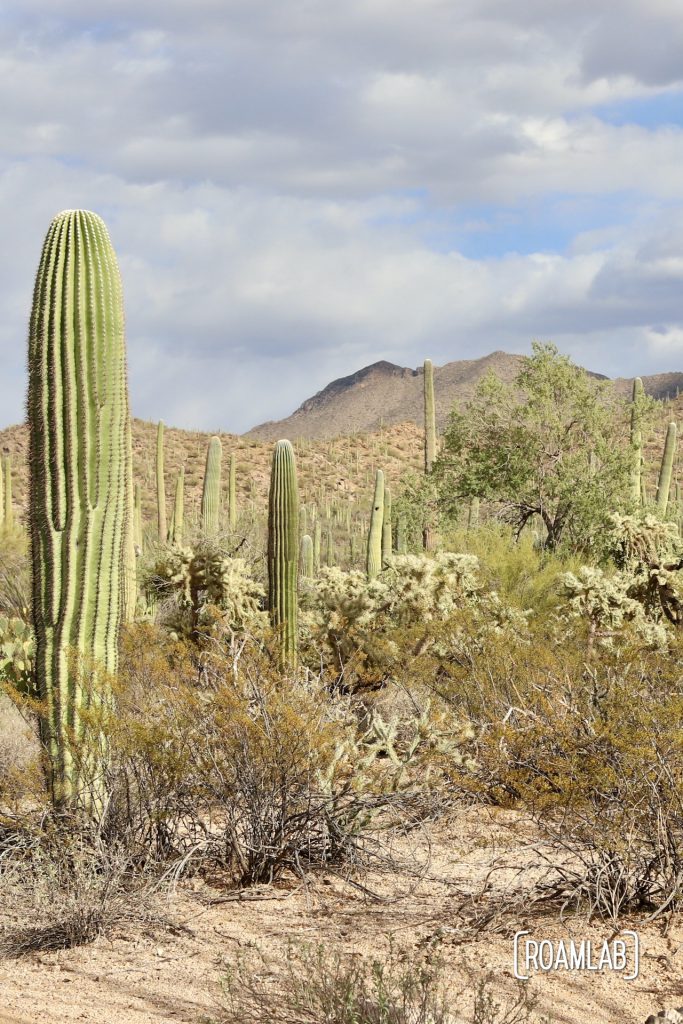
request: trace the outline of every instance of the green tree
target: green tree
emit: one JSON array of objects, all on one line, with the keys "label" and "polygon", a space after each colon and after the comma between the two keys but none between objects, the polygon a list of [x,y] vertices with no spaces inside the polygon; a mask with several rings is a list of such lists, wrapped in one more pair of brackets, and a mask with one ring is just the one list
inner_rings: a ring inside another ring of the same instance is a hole
[{"label": "green tree", "polygon": [[454,515],[466,500],[476,496],[492,505],[500,518],[512,524],[518,535],[528,522],[539,516],[547,531],[546,547],[555,549],[561,542],[576,551],[596,548],[609,514],[631,507],[630,482],[633,452],[629,437],[627,404],[609,402],[605,387],[559,352],[553,344],[534,342],[532,356],[525,359],[520,373],[511,385],[490,374],[483,378],[463,411],[453,409],[435,469],[440,503],[446,515]]}]

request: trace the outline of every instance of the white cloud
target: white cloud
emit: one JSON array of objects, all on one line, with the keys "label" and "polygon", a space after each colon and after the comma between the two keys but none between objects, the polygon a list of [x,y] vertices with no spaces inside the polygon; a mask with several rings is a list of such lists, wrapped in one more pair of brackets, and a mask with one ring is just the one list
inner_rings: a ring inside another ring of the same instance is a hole
[{"label": "white cloud", "polygon": [[[0,393],[6,418],[20,418],[28,305],[41,242],[52,214],[63,208],[90,207],[104,215],[119,253],[126,292],[133,401],[139,414],[185,425],[245,429],[258,420],[285,414],[328,380],[381,357],[416,365],[429,353],[437,362],[503,348],[526,351],[531,337],[552,337],[595,369],[648,372],[679,353],[683,264],[683,130],[676,125],[612,124],[599,116],[599,104],[656,101],[682,85],[683,23],[675,0],[518,0],[402,0],[329,0],[146,0],[103,0],[95,9],[81,0],[64,0],[56,11],[46,0],[12,0],[0,34],[0,191],[5,243],[0,251],[0,344],[5,368]],[[524,203],[552,212],[554,198],[587,197],[606,210],[595,225],[567,212],[554,240],[552,221],[539,245],[525,239]],[[516,221],[519,233],[502,252],[479,245],[477,259],[459,251],[473,234],[492,242]]]}]

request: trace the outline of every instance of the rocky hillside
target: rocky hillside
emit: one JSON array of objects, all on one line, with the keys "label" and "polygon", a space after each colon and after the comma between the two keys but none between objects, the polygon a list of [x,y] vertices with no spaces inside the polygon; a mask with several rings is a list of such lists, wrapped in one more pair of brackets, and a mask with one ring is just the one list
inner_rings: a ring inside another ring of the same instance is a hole
[{"label": "rocky hillside", "polygon": [[[246,436],[269,441],[285,438],[324,439],[361,432],[374,431],[403,421],[421,425],[423,416],[423,368],[412,369],[381,360],[352,374],[336,380],[307,400],[290,416],[282,420],[263,423],[250,430]],[[501,352],[495,352],[479,359],[453,361],[434,369],[435,401],[438,430],[444,430],[448,414],[454,403],[467,402],[484,373],[492,371],[504,381],[511,382],[519,371],[522,356]],[[683,390],[683,373],[666,373],[642,378],[646,392],[657,398],[675,397],[677,389]],[[612,382],[618,395],[630,395],[632,378],[618,378]],[[599,379],[608,379],[599,374],[590,374]]]}]

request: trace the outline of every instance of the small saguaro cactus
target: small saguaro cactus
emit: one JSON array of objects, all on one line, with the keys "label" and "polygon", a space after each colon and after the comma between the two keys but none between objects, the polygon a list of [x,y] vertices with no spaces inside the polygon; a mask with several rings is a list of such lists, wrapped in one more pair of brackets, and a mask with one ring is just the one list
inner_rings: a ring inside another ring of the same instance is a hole
[{"label": "small saguaro cactus", "polygon": [[6,455],[3,459],[4,495],[3,496],[3,514],[5,526],[10,530],[14,525],[14,519],[12,493],[12,469],[10,456]]},{"label": "small saguaro cactus", "polygon": [[288,667],[295,667],[298,650],[298,581],[299,535],[298,525],[299,503],[295,457],[291,443],[287,440],[279,440],[275,446],[272,461],[269,498],[268,535],[268,562],[269,608],[272,626],[280,632],[281,648],[281,665]]},{"label": "small saguaro cactus", "polygon": [[314,551],[314,572],[316,575],[319,573],[321,565],[321,552],[322,532],[320,519],[316,519],[314,526],[313,551]]},{"label": "small saguaro cactus", "polygon": [[667,510],[673,466],[676,444],[676,438],[677,430],[676,423],[672,421],[668,426],[663,454],[661,463],[656,496],[656,502],[659,514],[664,516]]},{"label": "small saguaro cactus", "polygon": [[182,545],[183,541],[184,525],[184,467],[180,467],[176,481],[175,495],[174,500],[173,527],[173,533],[172,537],[173,541],[176,545]]},{"label": "small saguaro cactus", "polygon": [[479,521],[479,511],[480,501],[478,497],[472,496],[469,503],[467,527],[468,531],[477,528]]},{"label": "small saguaro cactus", "polygon": [[159,541],[163,544],[167,541],[168,535],[165,488],[164,455],[164,423],[160,420],[158,424],[157,433],[156,462],[157,506],[158,528]]},{"label": "small saguaro cactus", "polygon": [[382,530],[384,514],[384,472],[378,469],[376,473],[374,495],[368,535],[366,566],[368,578],[373,579],[380,573],[382,565]]},{"label": "small saguaro cactus", "polygon": [[35,636],[35,690],[44,710],[41,717],[41,735],[48,758],[48,783],[55,804],[97,813],[105,802],[102,762],[106,747],[91,713],[111,700],[108,680],[116,673],[119,631],[123,606],[129,448],[129,416],[122,294],[117,261],[105,225],[97,215],[84,211],[66,211],[53,219],[45,240],[36,277],[29,333],[29,378],[28,401],[32,599]]},{"label": "small saguaro cactus", "polygon": [[313,541],[309,534],[304,534],[301,540],[300,552],[301,570],[301,577],[304,579],[312,579],[314,574],[313,551]]},{"label": "small saguaro cactus", "polygon": [[396,538],[396,546],[397,554],[402,555],[407,554],[406,521],[405,516],[401,515],[397,519]]},{"label": "small saguaro cactus", "polygon": [[388,485],[385,485],[384,492],[384,505],[382,531],[382,563],[385,567],[392,556],[392,525],[391,502],[391,493]]},{"label": "small saguaro cactus", "polygon": [[219,436],[212,436],[209,442],[207,450],[205,473],[202,496],[201,511],[202,530],[207,535],[216,533],[218,529],[219,519],[221,467],[222,445]]},{"label": "small saguaro cactus", "polygon": [[237,499],[236,476],[236,461],[235,454],[233,451],[230,456],[229,465],[229,480],[228,503],[229,526],[231,530],[235,530],[237,523]]},{"label": "small saguaro cactus", "polygon": [[633,380],[632,397],[630,439],[633,452],[633,465],[631,477],[631,493],[633,501],[637,504],[642,502],[641,487],[642,464],[643,460],[642,451],[642,435],[640,419],[640,407],[644,393],[642,379],[638,377]]}]

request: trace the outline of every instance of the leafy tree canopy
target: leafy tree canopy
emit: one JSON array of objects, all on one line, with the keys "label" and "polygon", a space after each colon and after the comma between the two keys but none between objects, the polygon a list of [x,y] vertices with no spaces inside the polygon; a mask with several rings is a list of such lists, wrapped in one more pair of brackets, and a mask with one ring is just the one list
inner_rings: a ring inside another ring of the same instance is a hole
[{"label": "leafy tree canopy", "polygon": [[476,496],[495,505],[500,518],[514,525],[518,534],[529,521],[538,516],[546,526],[548,548],[555,548],[562,542],[574,550],[595,549],[610,514],[630,508],[629,476],[635,455],[629,440],[629,405],[609,401],[603,384],[591,377],[550,343],[534,342],[532,356],[526,358],[516,380],[509,386],[490,373],[480,381],[473,398],[462,411],[453,409],[435,469],[440,500],[446,514],[456,514],[464,500]]}]

